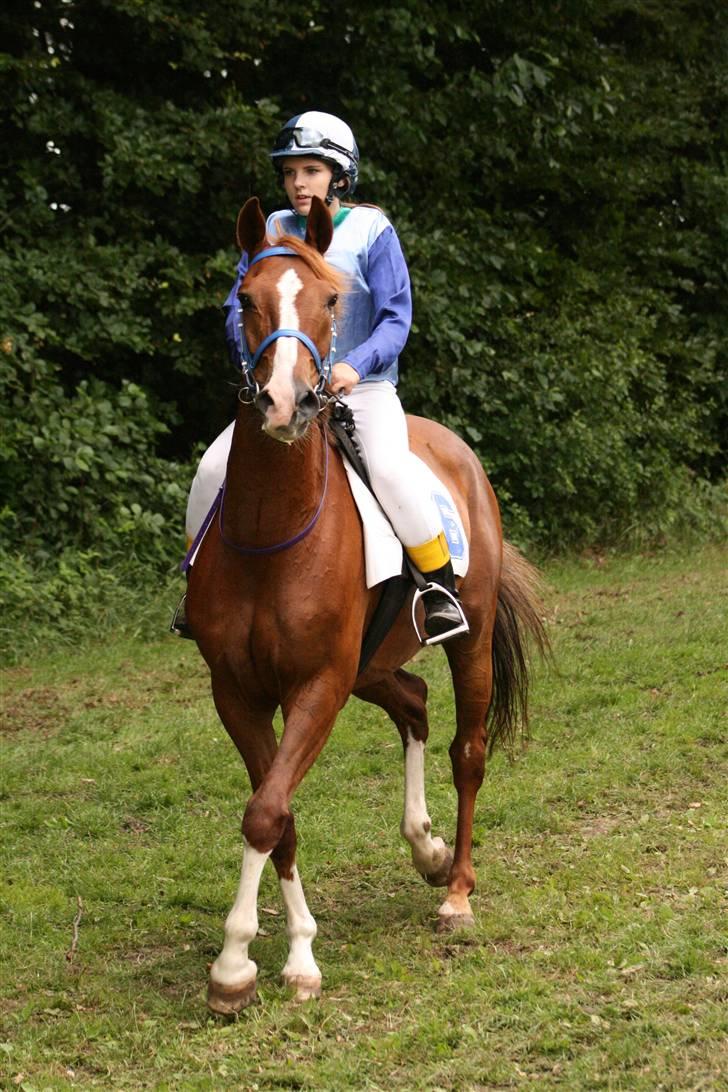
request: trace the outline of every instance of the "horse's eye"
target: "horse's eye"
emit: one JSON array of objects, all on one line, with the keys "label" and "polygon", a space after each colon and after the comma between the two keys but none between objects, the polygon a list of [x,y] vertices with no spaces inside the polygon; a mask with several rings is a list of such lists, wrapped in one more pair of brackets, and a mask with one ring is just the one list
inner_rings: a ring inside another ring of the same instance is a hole
[{"label": "horse's eye", "polygon": [[338,300],[338,295],[334,294],[329,300],[327,307],[332,308],[337,304]]},{"label": "horse's eye", "polygon": [[238,300],[239,298],[240,307],[243,309],[249,309],[251,306],[251,300],[248,295],[243,293],[239,295]]}]

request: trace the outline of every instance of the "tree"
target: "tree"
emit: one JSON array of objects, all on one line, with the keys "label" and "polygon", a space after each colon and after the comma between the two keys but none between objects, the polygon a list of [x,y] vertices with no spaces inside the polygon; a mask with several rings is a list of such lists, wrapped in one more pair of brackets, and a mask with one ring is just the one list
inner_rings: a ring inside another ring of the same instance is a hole
[{"label": "tree", "polygon": [[[159,542],[175,543],[189,453],[230,418],[233,400],[218,308],[228,289],[235,260],[231,230],[239,204],[253,191],[271,208],[280,200],[266,156],[274,133],[290,114],[314,105],[347,116],[363,152],[361,198],[381,202],[397,223],[411,265],[417,318],[402,366],[407,407],[443,419],[477,446],[514,526],[550,542],[612,536],[637,519],[654,529],[669,523],[689,482],[722,478],[726,429],[726,176],[725,6],[679,0],[601,0],[437,5],[431,0],[401,0],[347,12],[325,0],[257,5],[245,0],[214,0],[202,7],[187,0],[9,0],[0,16],[3,95],[0,195],[2,297],[0,301],[1,467],[6,541],[110,547],[119,526],[136,525],[138,550],[156,516]],[[124,472],[112,477],[117,454]]]}]

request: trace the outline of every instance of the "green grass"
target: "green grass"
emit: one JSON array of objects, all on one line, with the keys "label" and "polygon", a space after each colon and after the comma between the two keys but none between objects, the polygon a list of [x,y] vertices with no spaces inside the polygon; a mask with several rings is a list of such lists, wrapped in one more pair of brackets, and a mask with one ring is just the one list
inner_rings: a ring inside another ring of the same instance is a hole
[{"label": "green grass", "polygon": [[[239,824],[248,785],[241,765],[213,711],[204,667],[193,645],[169,638],[146,644],[126,637],[57,654],[49,650],[2,674],[0,806],[0,1088],[33,1090],[74,1088],[383,1090],[588,1089],[716,1089],[728,1087],[727,1036],[726,868],[728,655],[725,551],[707,548],[679,554],[552,563],[546,568],[548,620],[558,667],[538,670],[533,695],[531,745],[514,766],[495,756],[479,798],[475,835],[477,927],[473,932],[438,937],[432,928],[439,895],[416,877],[398,833],[402,790],[401,752],[396,732],[379,710],[352,701],[296,798],[302,878],[320,932],[315,949],[325,979],[323,1000],[294,1006],[278,981],[287,948],[281,903],[272,869],[261,886],[261,934],[253,944],[262,1002],[231,1023],[206,1015],[206,969],[221,946],[223,921],[235,895],[241,858]],[[443,653],[421,654],[417,667],[432,687],[427,798],[435,832],[452,838],[455,808],[447,752],[452,730],[451,698]]]}]

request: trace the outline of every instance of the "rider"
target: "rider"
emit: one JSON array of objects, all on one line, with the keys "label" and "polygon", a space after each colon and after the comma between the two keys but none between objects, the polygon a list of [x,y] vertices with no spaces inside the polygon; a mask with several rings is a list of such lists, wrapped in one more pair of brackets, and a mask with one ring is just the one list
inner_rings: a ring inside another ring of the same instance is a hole
[{"label": "rider", "polygon": [[[331,114],[310,110],[289,120],[274,142],[271,158],[291,208],[271,214],[266,228],[270,238],[282,234],[304,237],[312,196],[324,200],[333,218],[334,236],[325,259],[348,276],[348,290],[338,333],[336,360],[331,371],[330,388],[351,408],[373,490],[410,559],[432,588],[423,595],[426,634],[440,641],[468,630],[457,595],[448,547],[438,507],[414,469],[403,408],[397,394],[398,355],[405,345],[411,324],[411,292],[407,267],[396,232],[382,211],[375,206],[342,204],[342,199],[353,194],[358,177],[359,155],[352,131],[346,123]],[[230,425],[204,454],[192,487],[187,510],[187,532],[190,539],[196,534],[224,478],[234,424]],[[234,285],[225,303],[226,337],[232,359],[238,364],[241,358],[237,292],[248,267],[248,255],[243,251]],[[176,631],[184,630],[184,621],[177,615]]]}]

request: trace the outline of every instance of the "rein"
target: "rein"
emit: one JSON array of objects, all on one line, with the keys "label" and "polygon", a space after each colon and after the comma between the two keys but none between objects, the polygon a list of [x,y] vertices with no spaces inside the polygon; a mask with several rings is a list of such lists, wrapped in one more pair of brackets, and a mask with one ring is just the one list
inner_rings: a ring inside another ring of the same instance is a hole
[{"label": "rein", "polygon": [[[239,400],[246,404],[252,404],[260,392],[260,388],[253,374],[255,368],[267,348],[278,339],[282,337],[293,337],[302,343],[310,352],[319,375],[319,380],[313,392],[320,398],[330,377],[336,348],[336,320],[332,311],[330,348],[326,358],[322,361],[319,351],[311,339],[303,331],[287,328],[278,328],[266,337],[252,354],[249,346],[245,330],[243,311],[238,300],[239,327],[241,338],[241,357],[240,362],[242,385],[238,395]],[[248,271],[257,263],[269,257],[284,256],[301,257],[296,251],[284,246],[274,246],[263,249],[249,262]]]},{"label": "rein", "polygon": [[324,479],[321,497],[317,508],[312,518],[303,530],[289,540],[271,546],[261,547],[250,547],[239,545],[227,537],[224,531],[224,506],[226,482],[222,487],[219,502],[218,522],[221,539],[226,546],[245,556],[265,556],[275,554],[295,545],[305,539],[315,526],[322,512],[327,492],[329,460],[328,441],[323,429],[321,433],[324,450]]}]

